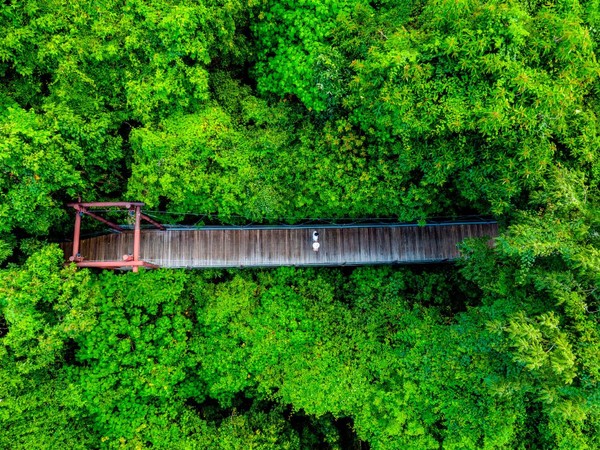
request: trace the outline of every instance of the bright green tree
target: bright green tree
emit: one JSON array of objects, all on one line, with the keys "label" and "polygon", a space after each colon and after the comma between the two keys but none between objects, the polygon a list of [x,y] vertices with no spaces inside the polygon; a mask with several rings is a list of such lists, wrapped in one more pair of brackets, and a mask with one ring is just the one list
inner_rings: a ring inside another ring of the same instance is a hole
[{"label": "bright green tree", "polygon": [[77,271],[74,267],[62,268],[63,254],[56,246],[48,246],[31,256],[23,267],[8,269],[0,272],[0,396],[0,420],[2,427],[0,434],[0,447],[19,449],[42,448],[89,448],[95,440],[96,433],[90,426],[81,388],[70,380],[64,366],[73,364],[76,348],[75,340],[96,326],[94,294],[88,273]]}]

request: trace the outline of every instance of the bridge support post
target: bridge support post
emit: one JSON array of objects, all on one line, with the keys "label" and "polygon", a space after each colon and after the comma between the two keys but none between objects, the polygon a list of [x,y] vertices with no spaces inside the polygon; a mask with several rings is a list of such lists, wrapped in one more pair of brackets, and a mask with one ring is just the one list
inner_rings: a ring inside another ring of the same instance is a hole
[{"label": "bridge support post", "polygon": [[[141,229],[140,231],[141,225],[141,208],[138,204],[135,207],[135,215],[134,238],[133,261],[139,261],[140,251]],[[138,266],[133,266],[133,272],[138,272],[139,268]]]},{"label": "bridge support post", "polygon": [[77,261],[81,259],[79,254],[80,240],[81,219],[81,215],[80,211],[76,210],[75,213],[75,222],[73,242],[73,250],[72,255],[70,259],[72,261]]}]

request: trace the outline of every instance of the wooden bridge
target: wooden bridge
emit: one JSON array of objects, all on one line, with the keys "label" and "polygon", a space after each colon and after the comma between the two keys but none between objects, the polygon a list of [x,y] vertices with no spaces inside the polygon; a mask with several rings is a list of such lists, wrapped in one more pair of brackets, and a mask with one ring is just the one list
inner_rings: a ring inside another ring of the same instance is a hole
[{"label": "wooden bridge", "polygon": [[[278,266],[334,266],[409,263],[425,263],[451,261],[459,256],[457,245],[466,238],[477,237],[494,238],[498,233],[497,223],[492,221],[436,223],[422,226],[411,224],[380,224],[273,226],[259,226],[237,227],[213,226],[196,229],[167,229],[141,213],[141,204],[129,203],[118,204],[135,212],[136,218],[134,230],[126,230],[103,219],[103,222],[121,232],[82,239],[79,235],[80,218],[83,214],[97,216],[86,209],[98,204],[71,204],[77,211],[74,242],[62,244],[64,251],[79,267],[118,268],[132,268],[136,270],[139,266],[177,268],[271,267]],[[159,230],[142,230],[139,223],[143,219],[151,221]],[[319,251],[313,249],[313,234],[318,232]]]}]

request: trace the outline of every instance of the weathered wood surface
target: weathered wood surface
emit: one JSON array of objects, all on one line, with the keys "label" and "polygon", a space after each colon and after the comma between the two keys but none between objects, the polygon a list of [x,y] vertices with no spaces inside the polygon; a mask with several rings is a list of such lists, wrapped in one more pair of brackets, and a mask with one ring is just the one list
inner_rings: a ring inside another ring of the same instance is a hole
[{"label": "weathered wood surface", "polygon": [[[276,266],[330,266],[436,262],[449,261],[458,257],[457,244],[469,237],[495,237],[499,233],[496,222],[455,224],[451,223],[421,226],[398,224],[394,225],[291,227],[253,227],[245,228],[223,227],[210,227],[192,230],[142,230],[140,259],[167,268],[271,267]],[[110,234],[81,240],[80,252],[86,261],[107,261],[122,260],[123,255],[133,253],[133,231],[118,234]],[[312,248],[312,232],[319,231],[320,250],[316,253]],[[70,256],[71,244],[63,244],[66,256]]]}]

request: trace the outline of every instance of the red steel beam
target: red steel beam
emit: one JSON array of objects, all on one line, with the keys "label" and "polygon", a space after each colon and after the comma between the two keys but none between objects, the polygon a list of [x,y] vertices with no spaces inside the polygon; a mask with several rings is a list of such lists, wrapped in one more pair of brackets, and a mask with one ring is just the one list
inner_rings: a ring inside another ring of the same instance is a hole
[{"label": "red steel beam", "polygon": [[141,219],[142,219],[150,223],[159,229],[164,231],[165,229],[165,227],[163,225],[144,214],[141,214]]},{"label": "red steel beam", "polygon": [[78,210],[89,216],[95,219],[120,232],[124,231],[124,229],[117,225],[100,216],[89,211],[83,207],[77,209],[80,209]]},{"label": "red steel beam", "polygon": [[90,207],[120,207],[130,209],[128,208],[139,206],[144,206],[144,202],[73,202],[66,205],[75,208],[78,206],[85,207],[85,208]]},{"label": "red steel beam", "polygon": [[123,267],[133,267],[135,271],[135,269],[139,267],[155,268],[155,269],[160,267],[154,264],[143,261],[84,261],[80,262],[77,262],[76,265],[81,268],[89,268],[112,269],[117,269]]}]

